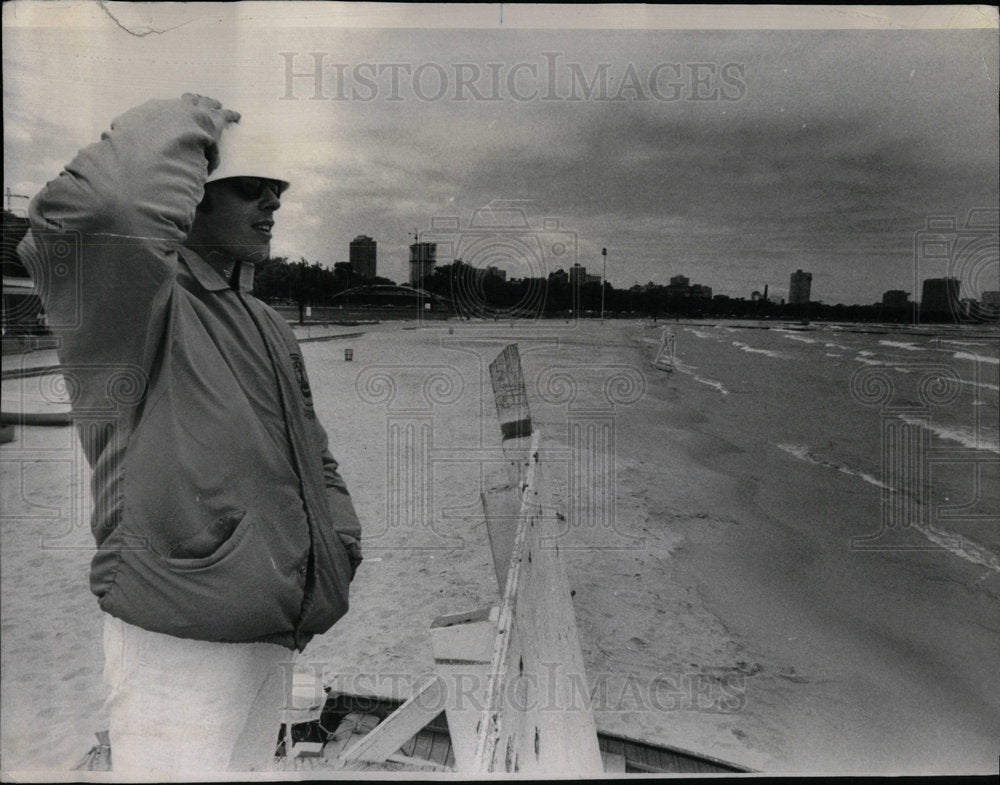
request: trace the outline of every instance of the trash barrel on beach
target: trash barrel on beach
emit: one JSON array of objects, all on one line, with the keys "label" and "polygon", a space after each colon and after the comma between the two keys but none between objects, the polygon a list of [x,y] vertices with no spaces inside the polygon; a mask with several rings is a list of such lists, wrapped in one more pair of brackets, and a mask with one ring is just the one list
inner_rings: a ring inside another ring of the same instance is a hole
[{"label": "trash barrel on beach", "polygon": [[353,361],[353,348],[345,348],[344,353],[344,357],[345,361]]}]

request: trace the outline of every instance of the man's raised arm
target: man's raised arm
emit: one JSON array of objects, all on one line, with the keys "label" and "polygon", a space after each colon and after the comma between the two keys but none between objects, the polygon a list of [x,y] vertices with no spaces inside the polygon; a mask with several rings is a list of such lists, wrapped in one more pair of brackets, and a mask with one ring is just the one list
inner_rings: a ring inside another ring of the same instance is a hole
[{"label": "man's raised arm", "polygon": [[113,362],[147,368],[177,264],[176,249],[188,233],[209,171],[217,162],[218,139],[227,124],[238,121],[240,115],[205,97],[187,94],[179,100],[151,100],[120,115],[99,141],[80,151],[71,163],[32,200],[29,210],[31,233],[23,256],[38,285],[50,322],[63,340],[60,356],[63,364]]}]

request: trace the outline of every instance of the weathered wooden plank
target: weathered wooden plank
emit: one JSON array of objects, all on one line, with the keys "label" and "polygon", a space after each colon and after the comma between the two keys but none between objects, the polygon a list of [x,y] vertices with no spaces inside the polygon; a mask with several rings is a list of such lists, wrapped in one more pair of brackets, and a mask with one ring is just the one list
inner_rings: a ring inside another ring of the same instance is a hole
[{"label": "weathered wooden plank", "polygon": [[324,747],[323,742],[313,742],[301,741],[293,744],[287,756],[289,759],[302,758],[317,758],[322,756]]},{"label": "weathered wooden plank", "polygon": [[397,753],[388,757],[387,761],[398,763],[421,770],[448,772],[451,769],[446,765],[441,764],[434,760],[428,759],[423,759]]},{"label": "weathered wooden plank", "polygon": [[434,761],[446,761],[452,746],[448,737],[434,733],[428,733],[432,741],[430,759]]},{"label": "weathered wooden plank", "polygon": [[[707,772],[712,773],[754,773],[752,769],[700,753],[671,746],[657,745],[625,738],[611,733],[598,731],[599,746],[603,754],[608,752],[626,757],[627,765],[631,765],[630,751],[638,747],[652,747],[659,751],[665,765],[669,758],[674,761],[670,770],[681,773]],[[357,717],[363,714],[371,715],[375,718],[386,717],[403,702],[387,698],[376,698],[370,695],[354,695],[336,692],[330,692],[327,701],[327,709],[350,713],[349,717]],[[446,717],[442,713],[426,727],[425,732],[434,731],[444,737],[449,733]],[[415,739],[400,748],[405,756],[411,753]],[[326,752],[330,753],[335,740],[327,743]],[[455,764],[450,754],[448,765]],[[348,717],[344,724],[352,722]]]},{"label": "weathered wooden plank", "polygon": [[626,761],[624,755],[606,751],[602,753],[605,774],[606,773],[626,773]]},{"label": "weathered wooden plank", "polygon": [[509,485],[488,490],[481,494],[492,558],[499,589],[499,596],[503,596],[521,508],[521,496],[519,487]]},{"label": "weathered wooden plank", "polygon": [[344,762],[360,761],[369,762],[382,762],[395,753],[408,741],[440,713],[444,697],[444,686],[440,678],[434,678],[429,680],[404,703],[371,731],[340,756]]},{"label": "weathered wooden plank", "polygon": [[501,429],[502,448],[507,460],[508,481],[511,486],[522,487],[525,479],[519,470],[531,447],[532,424],[524,378],[517,344],[508,344],[489,366],[496,408]]},{"label": "weathered wooden plank", "polygon": [[436,671],[445,688],[444,705],[457,771],[468,771],[472,769],[478,738],[478,727],[481,717],[497,631],[498,608],[494,606],[467,613],[439,617],[432,622],[430,631]]},{"label": "weathered wooden plank", "polygon": [[536,430],[525,469],[525,489],[500,612],[479,742],[476,752],[476,768],[480,773],[503,772],[559,776],[603,773],[603,767],[593,714],[588,701],[588,688],[567,579],[553,534],[555,530],[544,496],[539,451],[540,433]]},{"label": "weathered wooden plank", "polygon": [[413,757],[418,759],[429,760],[431,755],[433,742],[431,735],[424,733],[418,733],[415,739]]},{"label": "weathered wooden plank", "polygon": [[504,440],[501,446],[506,462],[507,484],[518,489],[519,493],[523,493],[526,483],[526,473],[527,461],[531,448],[532,436],[522,436]]},{"label": "weathered wooden plank", "polygon": [[623,742],[619,739],[601,739],[600,734],[599,736],[600,746],[605,752],[624,756],[625,750]]},{"label": "weathered wooden plank", "polygon": [[532,431],[531,419],[517,344],[509,344],[489,366],[490,375],[503,439],[507,439],[530,435]]}]

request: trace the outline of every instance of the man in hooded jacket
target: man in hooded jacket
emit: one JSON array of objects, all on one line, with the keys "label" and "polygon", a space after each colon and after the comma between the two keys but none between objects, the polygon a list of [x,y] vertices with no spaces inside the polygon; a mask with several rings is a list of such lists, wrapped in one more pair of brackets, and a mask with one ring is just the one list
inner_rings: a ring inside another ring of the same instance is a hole
[{"label": "man in hooded jacket", "polygon": [[22,248],[60,342],[59,355],[81,443],[91,469],[94,506],[91,523],[97,546],[89,582],[105,615],[105,679],[109,686],[110,737],[114,770],[163,776],[203,771],[266,769],[272,760],[285,682],[290,682],[290,654],[330,628],[347,610],[349,584],[360,561],[360,523],[316,415],[300,348],[284,319],[251,295],[254,263],[267,259],[275,213],[289,182],[274,171],[266,146],[251,154],[238,114],[203,96],[185,94],[180,100],[152,100],[123,114],[34,198],[28,211],[32,229]]}]

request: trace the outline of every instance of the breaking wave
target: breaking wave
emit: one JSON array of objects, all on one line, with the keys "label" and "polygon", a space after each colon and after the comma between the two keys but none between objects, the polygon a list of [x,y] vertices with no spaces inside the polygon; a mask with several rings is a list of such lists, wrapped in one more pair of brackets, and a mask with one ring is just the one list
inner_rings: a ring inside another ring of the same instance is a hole
[{"label": "breaking wave", "polygon": [[788,444],[777,444],[779,448],[799,459],[817,465],[833,469],[845,474],[857,477],[874,486],[890,490],[894,490],[870,474],[822,459],[812,453],[807,447]]},{"label": "breaking wave", "polygon": [[920,419],[904,415],[898,415],[899,419],[910,425],[920,425],[935,435],[942,439],[954,442],[971,449],[993,452],[1000,454],[1000,442],[993,438],[978,436],[969,429],[958,427],[948,427],[926,422]]},{"label": "breaking wave", "polygon": [[792,333],[783,331],[781,331],[784,338],[804,343],[812,344],[817,343],[817,339],[810,338]]},{"label": "breaking wave", "polygon": [[864,355],[870,355],[870,352],[861,352],[853,359],[857,362],[860,362],[864,364],[875,366],[893,366],[893,363],[877,360],[870,359],[870,357]]},{"label": "breaking wave", "polygon": [[675,359],[674,364],[675,369],[681,372],[691,376],[698,382],[704,384],[713,388],[723,395],[728,395],[729,391],[724,386],[721,382],[698,375],[695,367],[687,365]]},{"label": "breaking wave", "polygon": [[787,359],[786,355],[776,351],[755,348],[739,341],[735,341],[731,344],[745,352],[762,354],[771,357],[781,359]]},{"label": "breaking wave", "polygon": [[1000,357],[994,356],[985,356],[961,351],[953,354],[954,359],[961,359],[970,360],[976,362],[983,362],[995,365],[1000,365]]},{"label": "breaking wave", "polygon": [[940,343],[944,343],[961,346],[982,346],[987,345],[986,342],[980,341],[963,341],[947,339],[938,339]]},{"label": "breaking wave", "polygon": [[879,345],[880,345],[903,349],[910,351],[925,351],[927,350],[911,342],[907,342],[886,340],[878,340]]},{"label": "breaking wave", "polygon": [[728,391],[720,382],[695,375],[694,377],[696,381],[714,388],[723,395],[728,395]]},{"label": "breaking wave", "polygon": [[1000,571],[1000,557],[988,549],[961,535],[923,525],[913,525],[915,529],[923,534],[927,539],[954,554],[973,563],[987,567],[996,571]]},{"label": "breaking wave", "polygon": [[[988,549],[961,535],[917,522],[911,524],[912,528],[919,532],[930,541],[957,556],[971,562],[1000,572],[1000,557]],[[886,489],[893,493],[899,493],[895,489],[885,484],[868,474],[817,457],[805,447],[786,444],[777,444],[779,448],[801,460],[857,477],[877,487]]]}]

